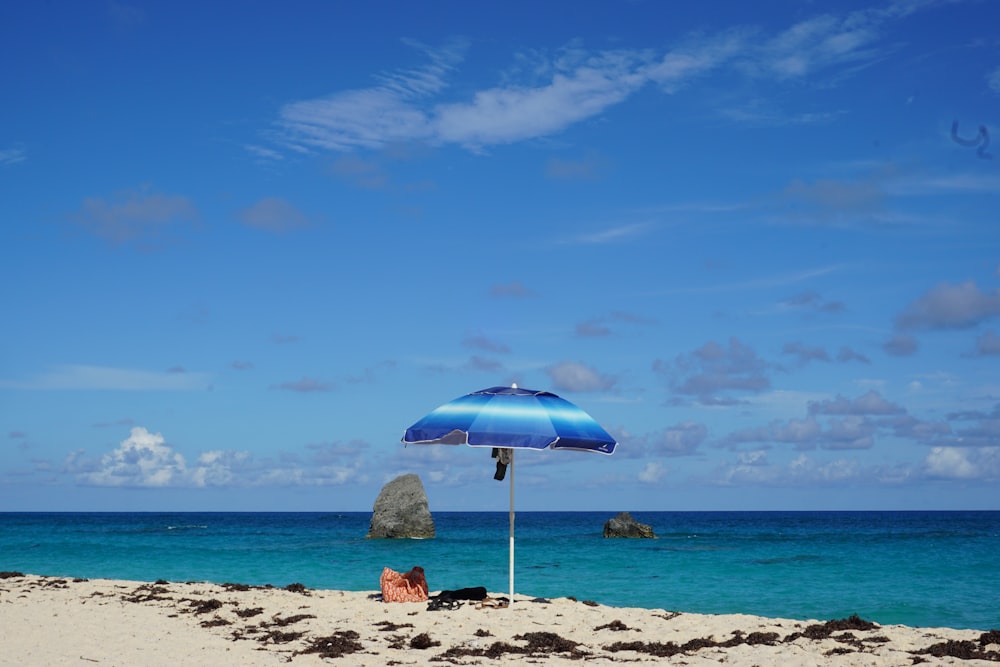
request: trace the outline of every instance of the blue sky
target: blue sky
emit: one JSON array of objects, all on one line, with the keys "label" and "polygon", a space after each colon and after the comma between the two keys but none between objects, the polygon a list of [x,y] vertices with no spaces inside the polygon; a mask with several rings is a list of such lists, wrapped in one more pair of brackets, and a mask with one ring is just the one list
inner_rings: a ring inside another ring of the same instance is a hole
[{"label": "blue sky", "polygon": [[433,510],[505,510],[508,494],[485,451],[462,447],[402,447],[402,431],[439,404],[480,388],[509,383],[553,391],[588,411],[621,442],[614,456],[532,451],[517,458],[519,508],[622,510],[1000,508],[1000,140],[1000,18],[1000,6],[989,1],[773,2],[333,3],[6,3],[0,14],[0,272],[0,439],[0,510],[369,510],[382,484],[405,471],[421,475]]}]

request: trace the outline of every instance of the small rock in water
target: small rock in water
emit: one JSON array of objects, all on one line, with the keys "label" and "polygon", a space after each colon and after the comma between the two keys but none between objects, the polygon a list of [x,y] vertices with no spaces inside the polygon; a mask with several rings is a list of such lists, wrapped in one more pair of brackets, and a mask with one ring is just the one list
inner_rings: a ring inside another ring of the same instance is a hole
[{"label": "small rock in water", "polygon": [[629,512],[622,512],[605,523],[603,535],[607,538],[612,537],[639,538],[654,538],[656,537],[650,525],[638,523]]}]

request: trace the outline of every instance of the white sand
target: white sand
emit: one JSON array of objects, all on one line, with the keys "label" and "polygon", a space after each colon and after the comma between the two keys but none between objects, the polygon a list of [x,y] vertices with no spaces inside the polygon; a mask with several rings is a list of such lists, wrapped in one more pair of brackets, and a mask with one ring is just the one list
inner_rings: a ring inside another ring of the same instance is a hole
[{"label": "white sand", "polygon": [[[0,578],[0,665],[351,665],[486,665],[523,663],[542,665],[607,665],[621,663],[651,663],[748,667],[755,665],[908,666],[922,658],[927,665],[991,665],[993,661],[911,654],[948,641],[974,642],[964,647],[993,653],[993,660],[1000,659],[998,643],[980,645],[981,631],[883,626],[868,630],[836,630],[824,639],[788,636],[822,622],[786,620],[742,615],[704,615],[595,605],[562,598],[543,603],[519,596],[511,608],[480,608],[472,601],[455,610],[427,611],[427,603],[382,603],[371,593],[312,590],[301,592],[279,589],[232,590],[210,583],[149,583],[113,580],[80,581],[28,575]],[[710,639],[669,658],[632,650],[610,650],[617,644],[658,645],[668,653],[696,639]],[[349,650],[337,658],[302,652],[321,638],[328,638]],[[711,646],[735,638],[735,646]],[[559,639],[577,643],[567,645],[553,645]],[[751,633],[777,633],[772,638]]]}]

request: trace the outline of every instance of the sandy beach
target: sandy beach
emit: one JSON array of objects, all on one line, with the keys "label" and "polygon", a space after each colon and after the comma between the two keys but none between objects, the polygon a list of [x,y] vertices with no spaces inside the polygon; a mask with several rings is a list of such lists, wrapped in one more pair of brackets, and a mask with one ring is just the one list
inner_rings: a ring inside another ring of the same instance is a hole
[{"label": "sandy beach", "polygon": [[833,666],[986,665],[1000,661],[1000,632],[877,625],[858,618],[803,621],[740,615],[703,615],[664,610],[611,607],[572,598],[539,599],[520,595],[508,609],[467,601],[456,608],[429,610],[427,603],[384,603],[375,592],[312,590],[295,584],[282,588],[191,582],[142,582],[100,579],[83,580],[0,572],[0,665],[321,665],[486,665],[528,662],[539,665],[664,663],[690,665],[829,665]]}]

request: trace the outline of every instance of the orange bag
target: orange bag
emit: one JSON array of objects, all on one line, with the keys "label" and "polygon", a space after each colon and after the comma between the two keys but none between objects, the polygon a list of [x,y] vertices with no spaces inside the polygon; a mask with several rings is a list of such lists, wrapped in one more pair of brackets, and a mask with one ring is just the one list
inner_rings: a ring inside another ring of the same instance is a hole
[{"label": "orange bag", "polygon": [[406,573],[399,573],[385,566],[380,578],[380,584],[383,602],[420,602],[428,600],[428,587],[422,567],[416,566]]}]

